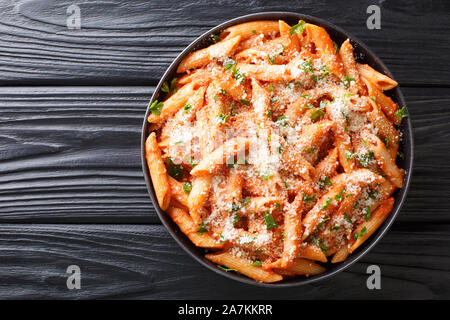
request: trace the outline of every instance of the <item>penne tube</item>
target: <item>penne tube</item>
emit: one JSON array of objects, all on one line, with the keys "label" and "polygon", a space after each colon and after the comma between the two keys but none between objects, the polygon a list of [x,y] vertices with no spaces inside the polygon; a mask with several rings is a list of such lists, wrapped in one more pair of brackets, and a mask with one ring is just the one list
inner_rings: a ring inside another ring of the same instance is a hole
[{"label": "penne tube", "polygon": [[204,205],[208,197],[212,179],[211,175],[204,175],[199,177],[195,177],[192,183],[192,188],[188,197],[188,207],[192,218],[195,224],[198,225],[200,224],[202,211],[203,211]]},{"label": "penne tube", "polygon": [[340,183],[333,186],[331,188],[327,193],[320,198],[316,204],[306,215],[303,220],[304,230],[302,238],[304,240],[314,231],[319,223],[325,218],[331,216],[334,211],[338,209],[338,203],[334,200],[341,190],[344,189],[344,184]]},{"label": "penne tube", "polygon": [[163,106],[161,110],[159,115],[152,112],[148,117],[148,122],[153,123],[160,123],[164,121],[168,118],[173,115],[181,109],[183,105],[194,92],[194,83],[190,83],[178,89],[178,91],[163,102]]},{"label": "penne tube", "polygon": [[305,28],[307,42],[311,42],[314,43],[316,50],[320,55],[325,64],[339,79],[343,79],[345,74],[342,67],[342,63],[338,55],[336,54],[333,42],[324,28],[317,26],[312,24],[306,23]]},{"label": "penne tube", "polygon": [[333,256],[331,260],[331,263],[337,263],[342,262],[347,259],[350,253],[349,250],[347,243],[339,248]]},{"label": "penne tube", "polygon": [[301,177],[307,181],[312,182],[312,180],[315,175],[315,169],[302,155],[300,150],[298,150],[293,146],[288,145],[282,154],[282,158],[284,163],[291,172]]},{"label": "penne tube", "polygon": [[380,90],[366,77],[362,76],[362,80],[366,86],[368,91],[368,96],[375,100],[375,101],[390,121],[397,125],[400,125],[401,121],[395,114],[395,113],[399,108],[397,104],[389,97],[387,96]]},{"label": "penne tube", "polygon": [[283,279],[282,276],[274,272],[270,271],[263,270],[262,267],[254,266],[245,259],[236,257],[226,251],[221,253],[212,254],[208,254],[204,257],[216,264],[221,265],[234,270],[237,272],[247,276],[259,282],[263,282],[270,283],[280,281]]},{"label": "penne tube", "polygon": [[394,159],[393,159],[382,141],[378,137],[371,133],[367,131],[362,131],[361,136],[369,143],[370,147],[374,154],[375,159],[380,166],[384,173],[388,176],[391,183],[395,186],[399,188],[403,187],[403,174],[401,170],[397,166]]},{"label": "penne tube", "polygon": [[154,132],[152,132],[147,139],[145,144],[146,156],[147,163],[153,184],[158,203],[162,210],[166,210],[170,202],[171,195],[167,172],[165,165],[161,157],[161,152],[159,148],[156,140],[156,136]]},{"label": "penne tube", "polygon": [[184,191],[183,187],[183,183],[178,181],[175,179],[169,176],[169,178],[168,176],[171,194],[171,196],[174,198],[181,204],[186,207],[188,207],[188,194]]},{"label": "penne tube", "polygon": [[373,213],[369,221],[365,221],[358,226],[353,233],[352,236],[353,243],[351,245],[349,249],[349,253],[352,253],[363,243],[377,230],[390,214],[393,208],[395,202],[394,198],[389,198],[382,201],[378,207]]},{"label": "penne tube", "polygon": [[384,138],[384,143],[390,154],[392,159],[396,159],[398,151],[400,137],[398,132],[393,125],[387,118],[378,106],[374,100],[370,99],[366,99],[371,103],[372,107],[371,112],[367,113],[368,119],[378,131],[378,134]]},{"label": "penne tube", "polygon": [[177,73],[183,73],[191,69],[195,69],[204,66],[213,61],[217,59],[228,57],[232,55],[237,47],[241,39],[241,36],[236,36],[229,39],[224,40],[208,47],[191,53],[184,58],[178,67]]},{"label": "penne tube", "polygon": [[245,39],[255,35],[256,34],[262,34],[266,35],[271,34],[278,33],[279,31],[278,21],[266,20],[260,21],[254,21],[240,24],[229,27],[222,32],[227,35],[225,40],[234,37],[239,36],[243,39]]},{"label": "penne tube", "polygon": [[298,257],[310,260],[322,262],[327,262],[327,257],[323,251],[318,247],[317,246],[312,244],[307,244],[309,245],[303,246],[301,247],[298,254]]},{"label": "penne tube", "polygon": [[319,162],[315,168],[315,181],[318,182],[321,178],[326,176],[327,177],[331,178],[336,175],[338,166],[339,166],[338,155],[337,148],[334,148],[329,151],[327,156]]},{"label": "penne tube", "polygon": [[385,75],[375,70],[368,65],[366,64],[359,64],[358,62],[357,67],[358,71],[363,77],[367,79],[371,82],[375,84],[378,89],[382,91],[389,90],[395,88],[398,84],[396,81]]},{"label": "penne tube", "polygon": [[298,258],[291,263],[286,269],[274,269],[274,271],[283,275],[309,275],[307,276],[317,275],[325,272],[326,268],[312,261],[306,259]]},{"label": "penne tube", "polygon": [[363,94],[364,92],[360,80],[359,73],[354,57],[353,48],[348,38],[341,46],[339,52],[339,56],[344,68],[344,70],[347,76],[355,80],[349,83],[349,90],[355,94],[359,93]]},{"label": "penne tube", "polygon": [[192,171],[191,169],[191,175],[195,176],[199,176],[212,174],[216,172],[219,168],[223,166],[228,158],[233,157],[237,154],[242,154],[242,150],[248,150],[249,146],[249,141],[247,138],[239,137],[235,137],[225,142],[225,143],[201,160],[197,166],[196,165]]},{"label": "penne tube", "polygon": [[290,26],[285,22],[283,20],[279,20],[279,24],[280,36],[283,40],[285,44],[285,46],[284,50],[289,57],[294,58],[295,54],[301,51],[299,39],[297,33],[291,34],[291,26]]}]

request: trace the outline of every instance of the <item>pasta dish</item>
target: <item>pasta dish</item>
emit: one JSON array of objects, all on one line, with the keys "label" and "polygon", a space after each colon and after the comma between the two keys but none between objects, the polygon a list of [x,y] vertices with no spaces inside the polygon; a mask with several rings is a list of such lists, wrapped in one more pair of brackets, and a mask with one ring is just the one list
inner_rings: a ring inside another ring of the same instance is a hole
[{"label": "pasta dish", "polygon": [[229,27],[212,37],[211,46],[189,53],[178,66],[176,77],[164,83],[149,108],[149,130],[145,145],[146,159],[159,207],[164,210],[195,245],[206,249],[205,258],[224,270],[237,272],[261,282],[275,282],[298,275],[308,276],[323,273],[326,269],[323,263],[341,263],[376,231],[392,211],[394,204],[393,192],[403,185],[403,170],[396,165],[396,157],[402,157],[399,147],[401,134],[396,128],[406,114],[405,107],[400,108],[384,91],[397,87],[397,82],[369,66],[355,62],[352,44],[349,39],[339,45],[332,40],[324,28],[301,21],[292,27],[283,21],[250,21]]}]

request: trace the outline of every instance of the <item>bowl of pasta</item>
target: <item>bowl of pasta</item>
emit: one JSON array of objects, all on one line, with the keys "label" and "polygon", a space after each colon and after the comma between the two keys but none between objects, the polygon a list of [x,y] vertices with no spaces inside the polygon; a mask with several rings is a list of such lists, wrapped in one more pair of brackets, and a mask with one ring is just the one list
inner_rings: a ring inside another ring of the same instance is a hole
[{"label": "bowl of pasta", "polygon": [[148,189],[159,217],[174,238],[189,254],[206,267],[229,278],[256,285],[277,287],[301,285],[330,277],[350,266],[368,252],[381,238],[393,223],[406,197],[411,178],[413,158],[412,130],[404,99],[392,75],[385,66],[365,45],[343,30],[323,20],[301,14],[281,12],[269,12],[240,17],[221,24],[196,39],[172,63],[156,88],[146,113],[142,133],[142,165]]}]

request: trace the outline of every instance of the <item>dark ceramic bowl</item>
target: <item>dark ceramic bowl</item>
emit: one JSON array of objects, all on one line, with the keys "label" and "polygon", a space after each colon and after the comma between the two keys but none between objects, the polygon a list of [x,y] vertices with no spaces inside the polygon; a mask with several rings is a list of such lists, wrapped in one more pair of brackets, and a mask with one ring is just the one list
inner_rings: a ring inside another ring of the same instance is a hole
[{"label": "dark ceramic bowl", "polygon": [[[408,117],[404,119],[399,129],[404,134],[399,150],[404,152],[404,159],[397,162],[400,168],[405,168],[404,187],[393,194],[396,200],[393,211],[380,228],[344,262],[337,264],[328,264],[326,273],[306,278],[302,276],[271,284],[259,283],[245,276],[231,272],[226,272],[220,269],[214,264],[204,258],[204,249],[196,247],[180,230],[167,214],[159,208],[145,158],[145,140],[149,133],[147,118],[149,114],[148,108],[145,116],[142,130],[141,147],[142,166],[148,190],[159,217],[172,236],[185,251],[200,263],[212,271],[234,280],[249,284],[268,287],[289,287],[298,286],[329,278],[346,269],[364,256],[383,236],[388,230],[398,215],[407,195],[411,181],[413,162],[413,141],[411,121]],[[171,79],[176,73],[177,67],[184,57],[191,52],[205,47],[213,43],[211,35],[216,34],[230,26],[254,20],[277,20],[281,19],[292,25],[297,24],[299,19],[318,25],[326,29],[332,39],[340,45],[344,41],[348,38],[351,40],[358,62],[368,64],[377,70],[383,72],[390,77],[394,78],[382,61],[360,41],[342,29],[321,19],[301,14],[286,12],[265,12],[238,17],[213,28],[196,39],[173,61],[161,79],[151,99],[150,104],[157,98],[163,83]],[[395,89],[388,91],[391,98],[401,106],[407,105],[400,90],[397,86]]]}]

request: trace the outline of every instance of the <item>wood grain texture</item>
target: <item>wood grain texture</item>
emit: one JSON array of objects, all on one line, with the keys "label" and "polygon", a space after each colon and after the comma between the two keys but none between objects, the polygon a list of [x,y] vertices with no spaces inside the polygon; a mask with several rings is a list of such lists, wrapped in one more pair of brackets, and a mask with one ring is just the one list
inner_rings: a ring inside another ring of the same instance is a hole
[{"label": "wood grain texture", "polygon": [[[450,297],[450,257],[447,249],[450,245],[449,225],[443,225],[438,228],[409,228],[405,230],[391,230],[373,250],[359,262],[348,270],[328,280],[297,288],[275,290],[246,285],[224,278],[203,267],[185,253],[171,238],[162,225],[90,225],[86,226],[36,225],[0,225],[0,298],[45,299],[59,298],[164,299],[265,299],[349,299],[425,299]],[[368,290],[366,286],[366,267],[372,264],[380,266],[382,275],[381,290]],[[68,290],[66,286],[66,268],[74,264],[81,268],[81,290]]]},{"label": "wood grain texture", "polygon": [[[343,28],[366,43],[389,67],[401,84],[423,84],[450,85],[450,70],[443,67],[443,59],[450,49],[450,38],[446,36],[450,30],[450,6],[448,1],[378,1],[366,0],[338,1],[292,0],[279,2],[259,0],[245,1],[169,1],[165,0],[139,1],[116,0],[102,1],[86,1],[79,3],[81,11],[81,30],[69,30],[66,25],[68,6],[75,3],[71,0],[5,0],[0,3],[0,84],[45,84],[50,85],[71,84],[84,85],[88,84],[155,85],[168,65],[191,41],[210,28],[231,18],[247,14],[266,11],[287,11],[303,13],[325,19]],[[381,8],[381,30],[368,30],[366,26],[367,6],[377,3]]]},{"label": "wood grain texture", "polygon": [[[0,222],[117,223],[150,223],[159,222],[147,192],[141,169],[140,154],[140,133],[144,112],[153,87],[3,87],[0,91]],[[398,220],[414,223],[431,222],[450,223],[448,203],[441,200],[450,198],[450,159],[449,148],[450,94],[447,89],[433,88],[404,88],[414,127],[416,147],[413,183],[407,202]]]}]

